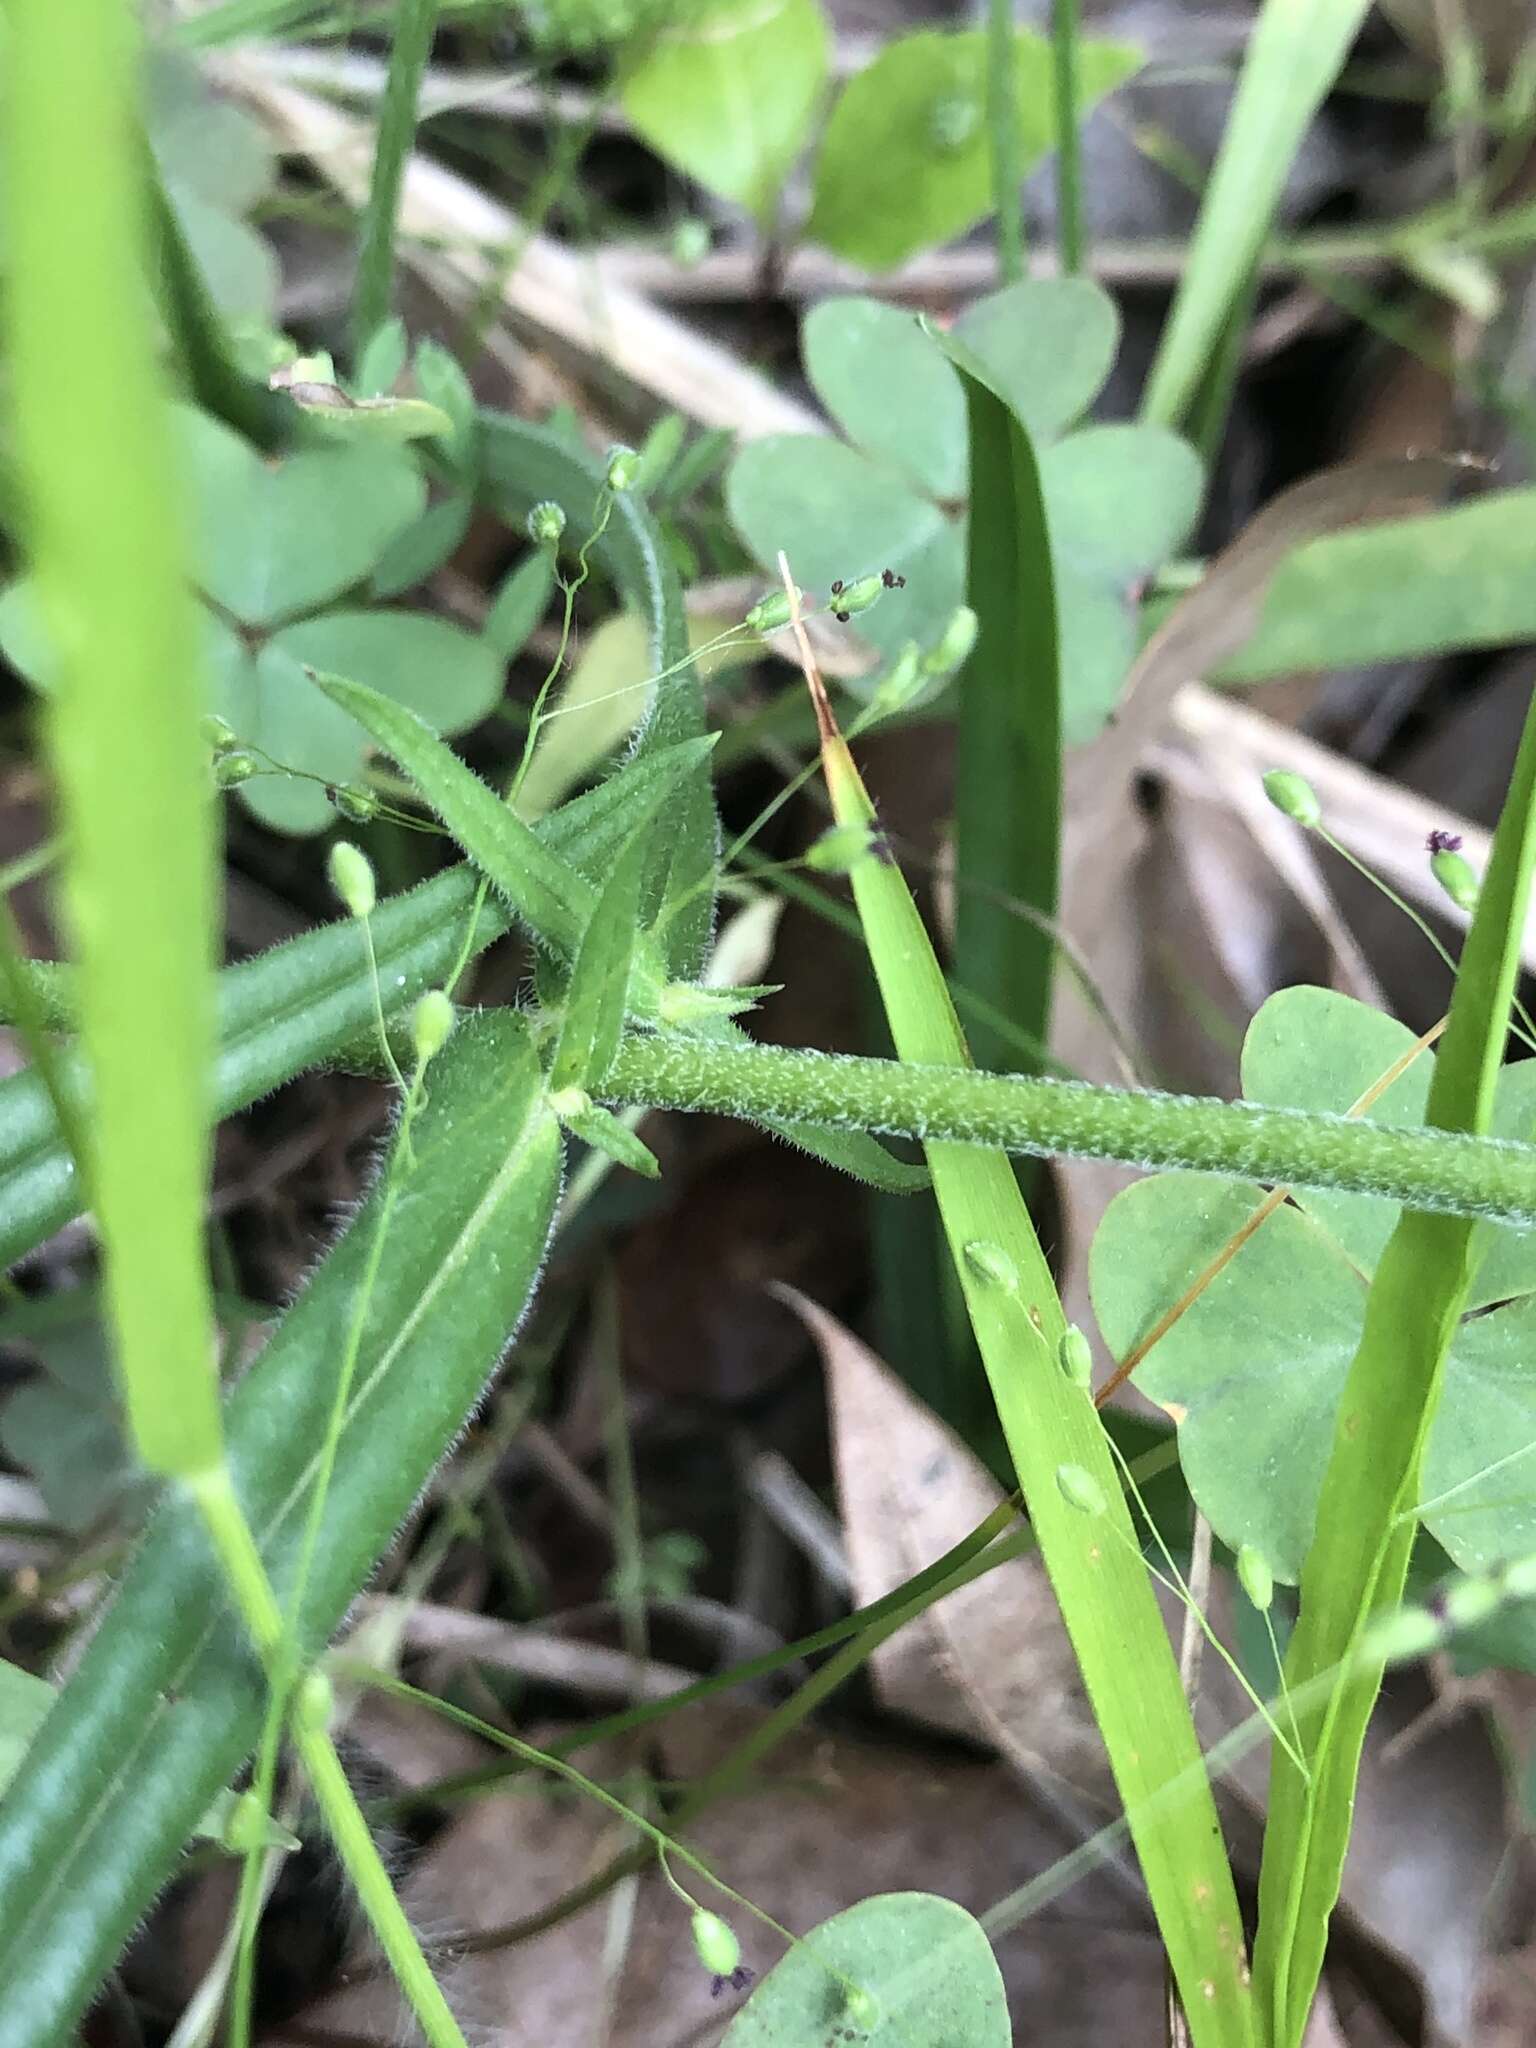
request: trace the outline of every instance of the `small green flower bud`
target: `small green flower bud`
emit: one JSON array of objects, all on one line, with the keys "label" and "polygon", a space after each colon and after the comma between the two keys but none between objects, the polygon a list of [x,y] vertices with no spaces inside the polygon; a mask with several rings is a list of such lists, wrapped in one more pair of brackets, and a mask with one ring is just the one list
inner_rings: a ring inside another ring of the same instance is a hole
[{"label": "small green flower bud", "polygon": [[562,507],[554,501],[547,500],[534,504],[527,517],[527,530],[530,540],[537,546],[556,546],[562,537],[566,526],[566,516]]},{"label": "small green flower bud", "polygon": [[610,492],[621,494],[632,488],[639,473],[640,459],[635,450],[619,445],[609,451],[605,474],[605,482]]},{"label": "small green flower bud", "polygon": [[842,2017],[858,2029],[867,2032],[873,2029],[879,2014],[879,2008],[872,1994],[860,1986],[850,1986],[846,1992],[843,2003]]},{"label": "small green flower bud", "polygon": [[673,261],[686,270],[696,268],[710,254],[711,236],[707,223],[695,215],[680,220],[672,230],[671,249]]},{"label": "small green flower bud", "polygon": [[1064,1373],[1073,1384],[1085,1393],[1092,1389],[1093,1363],[1091,1347],[1085,1333],[1076,1324],[1069,1324],[1061,1337],[1057,1349],[1058,1361]]},{"label": "small green flower bud", "polygon": [[341,784],[329,786],[327,795],[336,810],[353,822],[366,823],[377,817],[381,807],[379,797],[363,784]]},{"label": "small green flower bud", "polygon": [[907,642],[887,671],[879,679],[869,699],[871,712],[878,717],[891,716],[903,710],[929,678],[924,674],[917,642]]},{"label": "small green flower bud", "polygon": [[329,1727],[335,1708],[334,1691],[329,1677],[321,1669],[312,1669],[302,1679],[294,1694],[292,1711],[294,1722],[300,1729],[313,1733],[324,1733]]},{"label": "small green flower bud", "polygon": [[1468,1578],[1453,1586],[1446,1593],[1444,1606],[1446,1619],[1453,1628],[1460,1629],[1474,1627],[1489,1619],[1502,1604],[1503,1592],[1497,1582],[1488,1578]]},{"label": "small green flower bud", "polygon": [[1431,872],[1453,904],[1468,914],[1474,910],[1478,900],[1480,885],[1477,876],[1463,855],[1456,851],[1446,849],[1433,853],[1430,862]]},{"label": "small green flower bud", "polygon": [[941,637],[928,651],[923,660],[923,668],[929,676],[947,675],[963,665],[974,649],[979,629],[977,614],[969,606],[961,605],[952,615]]},{"label": "small green flower bud", "polygon": [[454,1005],[442,989],[432,989],[423,994],[415,1006],[412,1019],[414,1045],[418,1063],[424,1065],[440,1051],[449,1038],[455,1023]]},{"label": "small green flower bud", "polygon": [[593,1107],[592,1100],[588,1092],[578,1087],[567,1087],[552,1092],[549,1098],[549,1107],[559,1120],[565,1121],[585,1116]]},{"label": "small green flower bud", "polygon": [[1366,1638],[1362,1653],[1372,1661],[1398,1663],[1421,1657],[1438,1646],[1443,1636],[1442,1626],[1433,1614],[1424,1608],[1406,1607],[1372,1625]]},{"label": "small green flower bud", "polygon": [[715,1977],[729,1979],[741,1964],[740,1942],[733,1928],[721,1917],[703,1908],[696,1908],[692,1920],[692,1931],[696,1950],[705,1968]]},{"label": "small green flower bud", "polygon": [[263,1803],[254,1790],[246,1789],[235,1800],[226,1819],[222,1837],[222,1847],[232,1855],[241,1856],[261,1850],[268,1844],[269,1822]]},{"label": "small green flower bud", "polygon": [[1084,1467],[1075,1463],[1062,1463],[1057,1466],[1055,1475],[1059,1491],[1068,1505],[1086,1514],[1096,1516],[1104,1514],[1107,1505],[1104,1494],[1098,1483]]},{"label": "small green flower bud", "polygon": [[1506,1597],[1513,1600],[1536,1598],[1536,1555],[1528,1555],[1509,1564],[1504,1570],[1502,1582]]},{"label": "small green flower bud", "polygon": [[233,729],[223,718],[210,713],[200,720],[200,731],[205,742],[217,753],[225,752],[235,746],[237,737]]},{"label": "small green flower bud", "polygon": [[837,582],[832,585],[829,603],[836,617],[845,622],[849,617],[866,611],[878,600],[886,586],[877,574],[858,579],[852,583]]},{"label": "small green flower bud", "polygon": [[860,822],[831,826],[813,843],[804,856],[805,865],[817,873],[847,873],[869,850],[869,828]]},{"label": "small green flower bud", "polygon": [[[788,593],[781,589],[767,592],[745,615],[744,623],[749,630],[758,634],[766,634],[781,629],[791,622],[791,608]],[[797,600],[803,600],[804,592],[796,591]]]},{"label": "small green flower bud", "polygon": [[229,750],[216,755],[212,764],[213,777],[217,787],[223,789],[233,787],[249,779],[258,772],[259,765],[254,755],[244,750]]},{"label": "small green flower bud", "polygon": [[375,876],[371,864],[361,850],[349,841],[339,840],[331,849],[328,861],[329,879],[336,894],[351,915],[361,920],[370,916],[376,902]]},{"label": "small green flower bud", "polygon": [[1254,1608],[1265,1613],[1271,1607],[1274,1591],[1273,1570],[1260,1551],[1250,1544],[1244,1544],[1239,1551],[1237,1559],[1237,1575],[1244,1592]]},{"label": "small green flower bud", "polygon": [[1019,1287],[1019,1273],[1015,1262],[1001,1246],[986,1240],[972,1240],[963,1246],[963,1258],[973,1277],[1008,1294],[1016,1294]]},{"label": "small green flower bud", "polygon": [[1316,827],[1321,822],[1321,809],[1315,791],[1305,778],[1291,771],[1273,770],[1263,776],[1263,788],[1270,803],[1284,815],[1306,828]]}]

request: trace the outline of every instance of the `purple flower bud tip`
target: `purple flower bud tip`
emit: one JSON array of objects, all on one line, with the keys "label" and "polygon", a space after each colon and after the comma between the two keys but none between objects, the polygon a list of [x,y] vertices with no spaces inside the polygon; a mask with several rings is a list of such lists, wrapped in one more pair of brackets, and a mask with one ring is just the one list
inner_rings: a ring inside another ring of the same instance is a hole
[{"label": "purple flower bud tip", "polygon": [[1427,851],[1431,854],[1460,851],[1463,843],[1462,836],[1444,829],[1436,828],[1429,833],[1426,842]]},{"label": "purple flower bud tip", "polygon": [[744,1990],[754,1981],[755,1972],[746,1965],[739,1965],[728,1975],[717,1975],[713,1977],[711,1985],[711,1996],[717,1998],[725,1991],[738,1992]]}]

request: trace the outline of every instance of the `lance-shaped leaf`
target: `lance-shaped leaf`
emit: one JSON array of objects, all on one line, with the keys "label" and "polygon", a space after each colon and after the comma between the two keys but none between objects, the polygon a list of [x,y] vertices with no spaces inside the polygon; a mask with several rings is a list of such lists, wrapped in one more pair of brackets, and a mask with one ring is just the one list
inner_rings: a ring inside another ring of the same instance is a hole
[{"label": "lance-shaped leaf", "polygon": [[[38,1733],[0,1806],[0,2004],[8,2037],[33,2047],[73,2038],[73,2025],[136,1923],[172,1871],[189,1833],[257,1739],[266,1691],[195,1510],[173,1494],[158,1513],[101,1627]],[[297,1630],[304,1655],[324,1645],[474,1406],[526,1304],[547,1240],[559,1181],[560,1138],[523,1023],[504,1010],[466,1021],[434,1065],[429,1098],[412,1127],[413,1159],[369,1298],[348,1410]],[[338,1367],[384,1204],[374,1192],[227,1402],[226,1429],[235,1482],[281,1598],[294,1573]]]},{"label": "lance-shaped leaf", "polygon": [[581,939],[569,979],[562,1022],[550,1070],[551,1090],[588,1090],[600,1083],[612,1062],[624,1025],[632,964],[635,960],[640,892],[652,835],[651,827],[661,795],[658,791],[647,813],[631,833],[615,861]]},{"label": "lance-shaped leaf", "polygon": [[[1237,1902],[1198,1740],[1105,1433],[1087,1395],[1063,1369],[1058,1353],[1067,1329],[1061,1303],[1010,1161],[1001,1150],[929,1141],[925,1147],[949,1246],[1026,1505],[1109,1756],[1196,2048],[1253,2048],[1257,2035]],[[829,793],[839,823],[865,832],[867,847],[850,868],[855,899],[898,1054],[903,1060],[963,1070],[971,1060],[941,968],[899,868],[887,858],[874,811],[807,655]]]}]

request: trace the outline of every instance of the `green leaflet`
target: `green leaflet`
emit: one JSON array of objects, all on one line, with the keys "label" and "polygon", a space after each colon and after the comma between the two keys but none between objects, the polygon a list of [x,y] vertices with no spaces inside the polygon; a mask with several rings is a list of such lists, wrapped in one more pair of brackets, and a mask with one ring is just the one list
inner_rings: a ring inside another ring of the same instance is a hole
[{"label": "green leaflet", "polygon": [[1013,2039],[1003,1978],[984,1931],[971,1915],[950,1900],[910,1891],[871,1897],[828,1919],[791,1949],[758,1986],[727,2031],[722,2048],[793,2048],[824,2039],[851,2039],[864,2048],[946,2048],[962,2041],[966,2048],[1007,2048]]},{"label": "green leaflet", "polygon": [[[174,1864],[189,1831],[247,1752],[260,1726],[265,1693],[193,1508],[173,1497],[157,1515],[103,1624],[30,1749],[25,1767],[0,1804],[0,2002],[7,2038],[39,2048],[71,2040],[73,2023]],[[302,1647],[311,1655],[325,1643],[475,1403],[525,1305],[541,1261],[558,1189],[560,1144],[523,1023],[505,1011],[465,1020],[432,1070],[430,1098],[413,1127],[416,1167],[402,1193],[368,1316],[355,1387],[302,1615]],[[229,1451],[239,1491],[281,1593],[297,1551],[306,1486],[332,1393],[332,1377],[380,1200],[372,1195],[226,1404]]]},{"label": "green leaflet", "polygon": [[551,1090],[588,1090],[600,1084],[617,1050],[628,1006],[631,971],[637,953],[639,898],[651,837],[651,828],[662,791],[658,793],[616,858],[579,943],[566,992],[564,1013],[550,1071]]}]

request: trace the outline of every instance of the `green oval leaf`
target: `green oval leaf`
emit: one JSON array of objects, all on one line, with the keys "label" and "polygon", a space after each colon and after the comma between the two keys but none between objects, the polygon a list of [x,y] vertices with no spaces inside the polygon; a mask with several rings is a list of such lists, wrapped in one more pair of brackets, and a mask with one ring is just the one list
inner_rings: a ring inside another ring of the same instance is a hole
[{"label": "green oval leaf", "polygon": [[[874,271],[891,269],[922,249],[949,240],[979,223],[991,210],[991,176],[985,112],[986,33],[924,30],[893,41],[849,82],[833,110],[816,169],[814,199],[806,235]],[[1052,146],[1055,133],[1050,50],[1042,37],[1022,31],[1017,38],[1017,120],[1021,166],[1028,170]],[[1128,45],[1083,39],[1077,45],[1080,105],[1085,109],[1137,69],[1140,54]]]},{"label": "green oval leaf", "polygon": [[727,2031],[721,2048],[806,2048],[810,2043],[850,2041],[864,2048],[1007,2048],[1013,2038],[1001,1972],[980,1924],[959,1905],[927,1893],[880,1894],[836,1914],[797,1943],[762,1981]]}]

